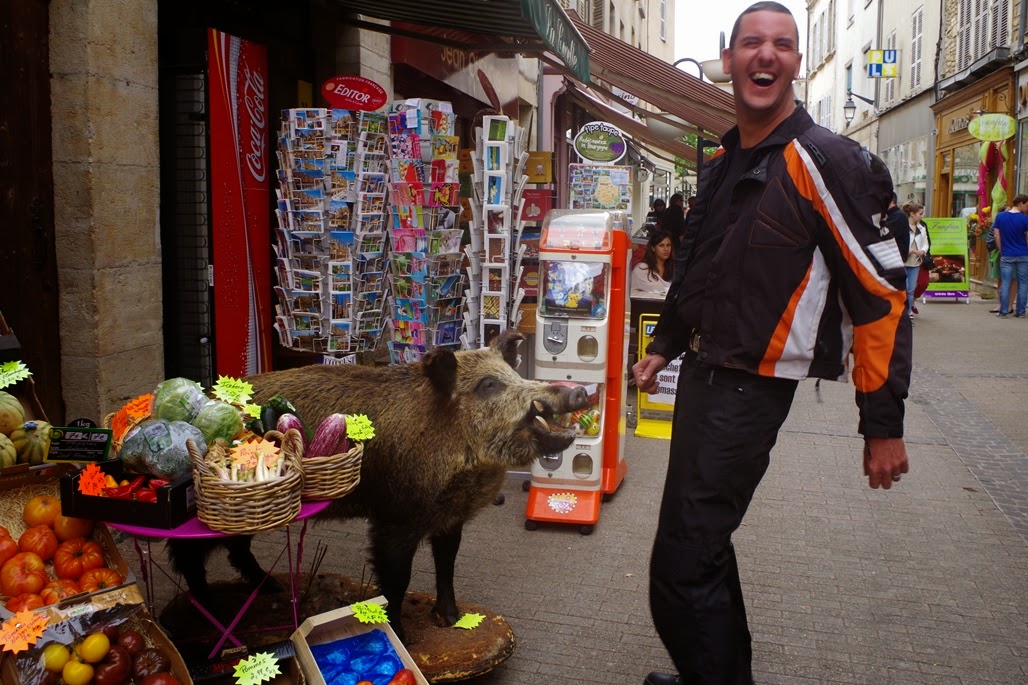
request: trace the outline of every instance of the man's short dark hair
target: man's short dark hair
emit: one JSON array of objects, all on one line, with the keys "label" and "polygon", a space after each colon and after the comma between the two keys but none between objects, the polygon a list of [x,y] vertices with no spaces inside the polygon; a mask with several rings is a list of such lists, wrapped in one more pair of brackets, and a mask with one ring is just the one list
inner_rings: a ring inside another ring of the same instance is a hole
[{"label": "man's short dark hair", "polygon": [[[786,14],[793,18],[795,23],[795,19],[789,9],[780,3],[772,0],[763,0],[753,4],[744,10],[735,21],[731,34],[729,45],[729,49],[734,49],[736,39],[741,26],[742,17],[748,14],[761,11],[768,11]],[[798,25],[796,29],[797,50],[800,50]]]},{"label": "man's short dark hair", "polygon": [[1012,203],[1015,205],[1022,204],[1028,202],[1028,194],[1018,194],[1013,198]]}]

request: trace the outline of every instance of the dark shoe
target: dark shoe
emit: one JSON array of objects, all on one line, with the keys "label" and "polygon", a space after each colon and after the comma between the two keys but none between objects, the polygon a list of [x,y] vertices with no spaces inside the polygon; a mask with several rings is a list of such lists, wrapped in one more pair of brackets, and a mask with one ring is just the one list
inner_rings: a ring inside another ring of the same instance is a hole
[{"label": "dark shoe", "polygon": [[914,315],[918,315],[919,313],[918,309],[915,305],[912,309],[912,311]]},{"label": "dark shoe", "polygon": [[658,672],[651,672],[645,679],[643,685],[681,685],[682,682],[680,677],[681,676]]},{"label": "dark shoe", "polygon": [[1005,319],[1009,318],[1009,314],[1005,313],[999,313],[998,312],[997,317],[1001,319]]}]

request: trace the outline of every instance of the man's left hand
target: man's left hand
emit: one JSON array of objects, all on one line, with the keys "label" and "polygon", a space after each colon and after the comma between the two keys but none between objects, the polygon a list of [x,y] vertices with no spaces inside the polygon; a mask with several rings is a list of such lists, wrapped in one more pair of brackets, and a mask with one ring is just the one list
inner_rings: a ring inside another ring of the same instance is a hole
[{"label": "man's left hand", "polygon": [[894,482],[899,482],[901,475],[908,472],[909,466],[903,438],[866,438],[864,452],[864,473],[869,479],[869,484],[872,489],[883,488],[890,489]]}]

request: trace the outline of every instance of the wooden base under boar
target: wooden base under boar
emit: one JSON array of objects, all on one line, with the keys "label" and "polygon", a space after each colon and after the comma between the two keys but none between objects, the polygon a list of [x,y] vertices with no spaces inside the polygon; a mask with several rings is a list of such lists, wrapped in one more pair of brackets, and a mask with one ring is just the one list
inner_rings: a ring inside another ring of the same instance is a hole
[{"label": "wooden base under boar", "polygon": [[[436,598],[430,593],[407,592],[403,621],[407,638],[406,647],[426,678],[433,683],[455,682],[480,676],[494,669],[514,652],[515,637],[508,623],[500,616],[480,606],[460,604],[461,613],[478,613],[486,616],[485,620],[474,630],[439,627],[430,613]],[[360,584],[344,576],[322,573],[311,580],[303,573],[299,587],[309,589],[301,600],[300,619],[381,594],[377,587]],[[184,596],[178,596],[160,614],[160,621],[187,659],[204,660],[219,636],[213,632],[203,633],[208,624]],[[292,617],[288,591],[260,595],[237,627],[237,634],[247,633],[243,641],[252,648],[289,638],[292,628],[269,632],[250,632],[273,626],[291,624]],[[209,607],[218,620],[229,621],[249,593],[245,583],[212,583],[213,606]],[[283,587],[288,587],[288,577],[284,574],[275,574]],[[204,681],[205,685],[221,685],[222,680]],[[226,678],[223,682],[227,685],[233,680]]]}]

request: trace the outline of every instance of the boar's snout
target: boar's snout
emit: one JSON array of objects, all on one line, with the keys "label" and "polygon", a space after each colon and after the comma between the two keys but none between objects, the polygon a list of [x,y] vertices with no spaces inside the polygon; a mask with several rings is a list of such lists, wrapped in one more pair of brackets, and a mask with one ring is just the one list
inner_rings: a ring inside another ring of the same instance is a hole
[{"label": "boar's snout", "polygon": [[588,395],[584,387],[580,386],[575,386],[568,394],[566,398],[567,407],[566,412],[572,412],[589,407]]}]

